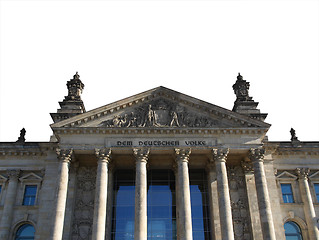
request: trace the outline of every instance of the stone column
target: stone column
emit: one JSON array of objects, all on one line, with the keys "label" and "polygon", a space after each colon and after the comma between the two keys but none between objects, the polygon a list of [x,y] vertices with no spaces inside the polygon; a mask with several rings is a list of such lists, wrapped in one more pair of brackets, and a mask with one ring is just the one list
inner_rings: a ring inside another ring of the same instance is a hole
[{"label": "stone column", "polygon": [[16,195],[18,183],[19,173],[20,175],[20,170],[12,169],[14,170],[8,170],[7,173],[9,179],[8,188],[7,186],[5,201],[2,213],[2,215],[0,227],[0,239],[9,239],[10,227],[11,229],[12,224],[13,212],[16,200]]},{"label": "stone column", "polygon": [[309,169],[307,168],[297,168],[296,171],[298,175],[299,179],[298,180],[301,193],[301,197],[304,204],[304,209],[306,220],[308,227],[309,235],[310,239],[319,240],[319,233],[318,229],[316,225],[316,215],[310,190],[308,180]]},{"label": "stone column", "polygon": [[219,210],[218,199],[218,195],[216,174],[216,170],[213,161],[209,161],[206,168],[207,174],[208,186],[209,196],[210,216],[211,231],[212,239],[218,240],[222,240],[220,224]]},{"label": "stone column", "polygon": [[229,149],[213,149],[212,151],[213,159],[215,163],[217,179],[218,198],[219,206],[219,211],[221,230],[223,240],[234,240],[234,234],[232,218],[231,204],[230,197],[228,181],[227,175],[226,162],[227,156],[229,152]]},{"label": "stone column", "polygon": [[135,220],[134,239],[139,240],[147,240],[147,169],[146,167],[150,150],[141,148],[137,148],[132,150],[136,159],[136,171],[135,194]]},{"label": "stone column", "polygon": [[178,223],[177,226],[181,229],[178,229],[179,236],[178,240],[193,240],[192,231],[192,225],[191,208],[189,178],[189,173],[188,166],[189,158],[191,151],[190,149],[175,149],[176,156],[177,170],[177,179],[178,188],[177,197],[179,206],[177,206],[178,210],[179,219],[177,219]]},{"label": "stone column", "polygon": [[95,149],[95,153],[98,159],[97,171],[96,182],[96,188],[94,204],[93,226],[92,235],[92,240],[105,240],[105,229],[106,217],[107,197],[108,175],[108,165],[110,161],[111,149]]},{"label": "stone column", "polygon": [[60,160],[59,169],[59,174],[57,180],[57,187],[56,200],[55,204],[53,208],[53,222],[51,239],[54,240],[61,240],[62,238],[64,221],[66,201],[67,199],[67,193],[69,177],[69,165],[71,161],[71,158],[73,151],[72,149],[58,149],[56,150],[59,160]]},{"label": "stone column", "polygon": [[274,224],[272,215],[271,206],[269,195],[265,173],[263,160],[264,158],[264,149],[258,149],[250,149],[249,153],[249,157],[252,161],[253,165],[257,195],[259,210],[263,236],[263,240],[275,240],[276,238]]}]

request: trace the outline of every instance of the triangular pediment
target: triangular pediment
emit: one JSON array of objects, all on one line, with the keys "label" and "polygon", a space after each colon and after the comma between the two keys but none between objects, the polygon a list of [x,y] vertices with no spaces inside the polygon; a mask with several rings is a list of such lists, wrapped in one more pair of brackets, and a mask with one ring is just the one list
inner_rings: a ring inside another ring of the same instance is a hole
[{"label": "triangular pediment", "polygon": [[36,174],[32,172],[30,173],[29,173],[26,175],[20,178],[18,179],[23,182],[24,181],[42,181],[42,178]]},{"label": "triangular pediment", "polygon": [[293,174],[286,171],[284,171],[278,175],[277,178],[280,179],[287,179],[296,180],[297,178],[298,177]]},{"label": "triangular pediment", "polygon": [[159,87],[124,99],[98,108],[51,125],[52,129],[61,128],[72,128],[76,127],[81,128],[86,127],[90,128],[94,127],[99,128],[174,128],[265,128],[269,129],[270,125],[266,123],[231,111],[163,87]]}]

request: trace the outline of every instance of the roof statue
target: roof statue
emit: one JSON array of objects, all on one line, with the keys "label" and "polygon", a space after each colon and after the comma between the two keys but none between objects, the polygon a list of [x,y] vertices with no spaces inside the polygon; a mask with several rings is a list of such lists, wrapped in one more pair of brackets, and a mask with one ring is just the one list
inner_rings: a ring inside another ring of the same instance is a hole
[{"label": "roof statue", "polygon": [[24,143],[25,141],[25,136],[26,132],[25,128],[22,128],[20,131],[20,135],[17,141],[15,142],[20,143]]}]

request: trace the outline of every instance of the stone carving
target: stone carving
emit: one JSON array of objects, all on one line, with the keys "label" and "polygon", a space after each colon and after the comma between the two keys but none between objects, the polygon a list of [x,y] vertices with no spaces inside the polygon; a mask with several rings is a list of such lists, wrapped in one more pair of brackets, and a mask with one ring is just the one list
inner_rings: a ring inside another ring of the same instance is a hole
[{"label": "stone carving", "polygon": [[87,240],[91,239],[92,235],[92,230],[94,207],[94,203],[96,175],[96,168],[92,167],[79,167],[77,175],[77,188],[75,202],[73,221],[72,228],[72,235],[71,240]]},{"label": "stone carving", "polygon": [[309,173],[310,173],[310,169],[308,168],[296,168],[296,172],[299,178],[302,179],[308,179]]},{"label": "stone carving", "polygon": [[233,85],[233,89],[235,93],[237,98],[236,101],[252,101],[252,97],[249,97],[249,91],[250,83],[245,80],[243,80],[243,77],[238,72],[237,80],[235,84]]},{"label": "stone carving", "polygon": [[251,148],[249,151],[249,157],[252,162],[257,161],[263,161],[265,152],[265,149],[261,148]]},{"label": "stone carving", "polygon": [[69,100],[67,101],[74,100],[81,100],[81,94],[83,90],[84,86],[84,85],[80,79],[78,72],[76,72],[76,73],[71,80],[67,82],[68,94],[68,96],[65,96],[65,100]]},{"label": "stone carving", "polygon": [[240,166],[232,166],[228,168],[228,172],[230,188],[230,192],[232,211],[233,222],[234,230],[235,240],[248,240],[252,239],[251,229],[249,227],[249,220],[250,222],[248,203],[246,188],[245,182],[245,178],[243,170]]},{"label": "stone carving", "polygon": [[211,127],[215,126],[219,124],[218,120],[211,119],[207,117],[194,112],[194,113],[189,111],[184,107],[177,104],[164,99],[157,99],[143,105],[134,109],[131,113],[125,113],[115,116],[111,119],[109,119],[100,123],[99,127]]}]

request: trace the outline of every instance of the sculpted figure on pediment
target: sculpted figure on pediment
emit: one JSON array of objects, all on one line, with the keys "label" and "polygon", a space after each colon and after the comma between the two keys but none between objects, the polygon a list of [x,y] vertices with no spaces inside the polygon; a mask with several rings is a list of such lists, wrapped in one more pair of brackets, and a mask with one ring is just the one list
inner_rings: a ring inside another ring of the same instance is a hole
[{"label": "sculpted figure on pediment", "polygon": [[211,119],[207,117],[194,112],[190,112],[187,108],[175,103],[173,103],[163,99],[157,99],[143,105],[134,109],[131,113],[124,113],[121,115],[116,115],[111,119],[101,122],[98,127],[212,127],[218,125],[219,121]]}]

